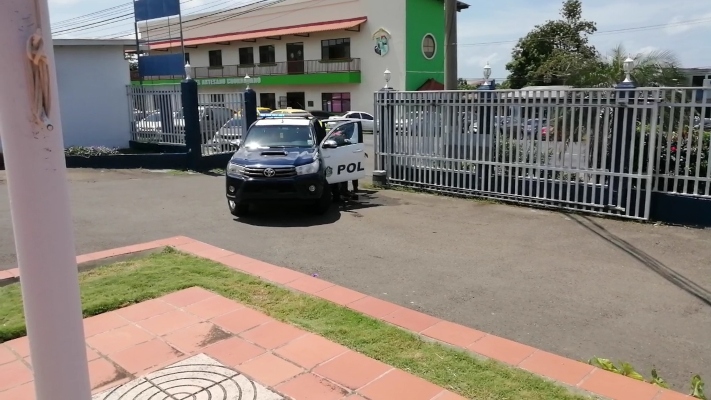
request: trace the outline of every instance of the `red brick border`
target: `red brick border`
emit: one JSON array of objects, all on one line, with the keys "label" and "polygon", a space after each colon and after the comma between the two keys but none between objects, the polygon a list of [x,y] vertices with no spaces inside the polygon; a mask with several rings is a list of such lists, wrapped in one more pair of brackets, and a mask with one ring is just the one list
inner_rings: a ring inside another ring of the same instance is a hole
[{"label": "red brick border", "polygon": [[[475,355],[492,359],[606,398],[630,400],[669,400],[694,399],[689,396],[599,369],[584,363],[539,350],[529,346],[446,321],[345,288],[305,274],[250,258],[183,236],[170,238],[83,255],[77,257],[78,264],[170,246],[184,252],[215,261],[237,270],[294,290],[321,298],[349,308],[374,318],[408,330],[428,339],[438,341],[453,347],[469,351]],[[19,270],[0,271],[0,284],[17,281],[19,277]]]}]

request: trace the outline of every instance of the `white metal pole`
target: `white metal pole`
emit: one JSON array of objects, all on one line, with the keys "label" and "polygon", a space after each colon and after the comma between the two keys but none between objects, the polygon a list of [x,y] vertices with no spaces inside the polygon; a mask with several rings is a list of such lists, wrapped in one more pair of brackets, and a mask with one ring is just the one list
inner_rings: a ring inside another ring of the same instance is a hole
[{"label": "white metal pole", "polygon": [[[2,141],[21,286],[35,381],[37,400],[89,400],[91,395],[85,345],[67,178],[54,57],[47,0],[1,0],[0,5],[0,137]],[[33,45],[28,47],[29,39]]]}]

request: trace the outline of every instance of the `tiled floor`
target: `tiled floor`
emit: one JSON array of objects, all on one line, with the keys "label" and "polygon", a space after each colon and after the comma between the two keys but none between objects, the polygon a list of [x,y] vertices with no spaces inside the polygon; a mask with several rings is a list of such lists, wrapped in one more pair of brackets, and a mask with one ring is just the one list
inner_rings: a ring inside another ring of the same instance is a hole
[{"label": "tiled floor", "polygon": [[[119,385],[195,354],[204,353],[287,396],[296,399],[391,399],[395,398],[448,400],[460,397],[420,379],[351,351],[327,340],[273,320],[265,315],[200,289],[194,288],[120,310],[87,319],[85,323],[92,384],[95,390]],[[691,400],[691,397],[598,369],[586,364],[542,351],[525,345],[436,318],[298,272],[259,261],[182,236],[79,256],[78,263],[86,262],[168,246],[219,262],[238,271],[254,275],[279,285],[324,299],[411,331],[422,336],[505,363],[606,398],[624,400]],[[34,399],[27,339],[22,338],[0,345],[0,400]],[[0,274],[0,281],[11,282],[19,279],[18,269]]]},{"label": "tiled floor", "polygon": [[[191,288],[85,320],[89,364],[94,400],[131,400],[148,399],[277,400],[282,398],[320,400],[356,399],[393,400],[393,393],[405,394],[408,400],[456,399],[460,397],[433,384],[355,352],[323,338],[275,320],[259,312],[200,288]],[[32,400],[34,395],[27,337],[0,344],[0,400]],[[230,393],[242,393],[241,398]]]},{"label": "tiled floor", "polygon": [[284,400],[282,396],[270,390],[214,359],[203,354],[199,354],[192,357],[117,387],[109,389],[94,396],[92,400],[243,400]]}]

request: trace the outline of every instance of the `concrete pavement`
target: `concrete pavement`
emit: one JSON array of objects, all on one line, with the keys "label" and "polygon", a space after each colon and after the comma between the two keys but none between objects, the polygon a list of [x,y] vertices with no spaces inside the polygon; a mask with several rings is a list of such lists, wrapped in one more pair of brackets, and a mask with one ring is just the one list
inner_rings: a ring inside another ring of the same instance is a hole
[{"label": "concrete pavement", "polygon": [[[597,356],[630,362],[646,376],[653,366],[678,389],[684,391],[692,374],[699,373],[711,380],[711,275],[709,269],[711,232],[603,219],[419,194],[387,191],[365,196],[361,204],[317,218],[291,210],[269,210],[236,222],[227,211],[222,177],[133,171],[72,171],[70,175],[78,253],[87,253],[182,234],[255,258],[310,274],[317,273],[328,281],[448,320],[575,359]],[[0,174],[0,269],[14,267],[14,249],[4,175]]]}]

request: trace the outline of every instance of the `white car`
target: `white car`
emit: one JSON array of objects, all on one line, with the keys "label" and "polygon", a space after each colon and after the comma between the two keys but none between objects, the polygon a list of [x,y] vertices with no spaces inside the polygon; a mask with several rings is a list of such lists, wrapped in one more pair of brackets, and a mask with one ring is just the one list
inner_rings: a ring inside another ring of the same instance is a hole
[{"label": "white car", "polygon": [[372,132],[374,129],[374,117],[370,114],[365,112],[355,111],[351,111],[347,113],[341,118],[343,118],[351,120],[360,121],[362,126],[363,131],[367,131]]}]

